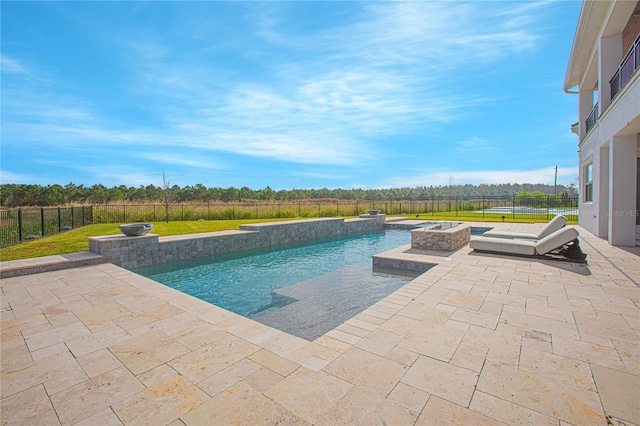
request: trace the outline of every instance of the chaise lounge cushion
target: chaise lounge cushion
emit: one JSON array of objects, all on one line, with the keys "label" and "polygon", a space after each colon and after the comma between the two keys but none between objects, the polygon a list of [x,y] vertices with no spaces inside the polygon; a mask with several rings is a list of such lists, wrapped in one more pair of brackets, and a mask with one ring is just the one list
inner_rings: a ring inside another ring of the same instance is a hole
[{"label": "chaise lounge cushion", "polygon": [[564,228],[553,233],[540,240],[536,244],[536,253],[542,255],[548,253],[551,251],[561,247],[566,244],[578,238],[579,234],[575,228]]},{"label": "chaise lounge cushion", "polygon": [[484,237],[475,237],[470,240],[470,247],[475,250],[530,256],[546,254],[565,245],[578,238],[579,234],[575,228],[563,228],[553,233],[538,241]]},{"label": "chaise lounge cushion", "polygon": [[546,226],[536,233],[524,233],[500,231],[489,231],[484,233],[483,236],[486,237],[496,238],[513,239],[520,238],[518,239],[539,240],[549,235],[558,230],[562,229],[567,224],[567,218],[562,215],[556,215]]},{"label": "chaise lounge cushion", "polygon": [[488,237],[480,236],[482,237],[473,237],[470,241],[469,246],[475,250],[505,253],[532,256],[536,254],[535,245],[536,247],[536,241]]}]

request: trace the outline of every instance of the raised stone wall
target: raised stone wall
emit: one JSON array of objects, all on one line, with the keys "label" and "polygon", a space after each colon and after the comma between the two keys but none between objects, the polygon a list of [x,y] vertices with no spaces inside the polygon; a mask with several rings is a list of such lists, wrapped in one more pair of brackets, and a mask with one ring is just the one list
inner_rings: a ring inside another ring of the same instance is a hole
[{"label": "raised stone wall", "polygon": [[322,238],[370,232],[384,228],[385,215],[366,216],[355,219],[329,218],[241,225],[239,231],[227,231],[166,237],[160,237],[154,234],[136,237],[128,237],[123,235],[96,237],[89,238],[90,252],[102,255],[105,261],[127,268],[133,268],[240,251],[284,244],[316,240]]},{"label": "raised stone wall", "polygon": [[55,255],[9,261],[0,262],[0,279],[54,271],[100,264],[105,262],[102,256],[89,252],[78,252],[59,255]]},{"label": "raised stone wall", "polygon": [[470,241],[471,229],[471,225],[467,224],[444,230],[420,229],[411,230],[411,245],[413,249],[427,250],[444,251],[451,252],[465,245]]}]

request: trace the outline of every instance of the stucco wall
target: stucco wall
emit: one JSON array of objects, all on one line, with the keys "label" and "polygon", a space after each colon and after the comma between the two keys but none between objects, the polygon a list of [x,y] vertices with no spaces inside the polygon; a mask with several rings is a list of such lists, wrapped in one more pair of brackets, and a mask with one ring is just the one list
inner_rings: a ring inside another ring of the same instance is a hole
[{"label": "stucco wall", "polygon": [[[636,73],[601,115],[598,122],[585,138],[579,146],[580,188],[579,224],[586,229],[599,237],[606,238],[614,245],[635,245],[635,217],[626,213],[635,210],[637,140],[640,129],[640,73]],[[588,203],[584,202],[584,166],[593,161],[593,201]]]}]

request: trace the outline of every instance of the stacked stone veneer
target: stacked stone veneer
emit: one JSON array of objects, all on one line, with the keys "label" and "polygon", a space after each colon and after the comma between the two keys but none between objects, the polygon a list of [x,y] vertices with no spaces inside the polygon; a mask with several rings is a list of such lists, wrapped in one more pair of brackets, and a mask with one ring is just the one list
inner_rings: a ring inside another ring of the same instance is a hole
[{"label": "stacked stone veneer", "polygon": [[384,228],[385,215],[368,216],[363,215],[357,219],[330,218],[241,225],[239,231],[227,231],[166,237],[151,234],[135,237],[128,237],[123,235],[95,237],[89,238],[90,252],[102,255],[105,261],[127,268],[133,268],[215,255],[284,244],[308,241],[336,236],[370,232]]},{"label": "stacked stone veneer", "polygon": [[374,255],[372,263],[373,263],[374,273],[378,267],[383,270],[377,269],[384,273],[385,269],[397,271],[403,271],[410,272],[405,275],[410,275],[412,271],[416,276],[430,269],[437,264],[424,261],[419,261],[395,258],[390,258],[382,256],[378,256]]},{"label": "stacked stone veneer", "polygon": [[471,231],[471,225],[467,225],[461,224],[456,227],[444,230],[416,229],[411,231],[411,246],[415,249],[425,250],[446,251],[451,252],[465,245],[470,241]]}]

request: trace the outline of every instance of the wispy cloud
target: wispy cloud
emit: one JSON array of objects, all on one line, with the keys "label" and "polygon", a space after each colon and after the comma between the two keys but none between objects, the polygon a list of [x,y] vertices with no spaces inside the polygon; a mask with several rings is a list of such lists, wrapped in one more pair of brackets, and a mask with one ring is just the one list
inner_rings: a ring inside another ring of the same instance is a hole
[{"label": "wispy cloud", "polygon": [[36,175],[32,175],[20,173],[17,173],[5,170],[0,169],[0,184],[6,184],[10,183],[19,184],[24,184],[37,182],[40,180]]},{"label": "wispy cloud", "polygon": [[147,152],[135,155],[137,157],[145,160],[149,160],[157,163],[166,164],[189,167],[189,168],[212,169],[224,170],[229,167],[216,161],[198,158],[195,158],[190,155],[183,155],[173,152],[154,152],[150,153]]},{"label": "wispy cloud", "polygon": [[[279,36],[278,40],[298,40],[299,45],[326,53],[322,59],[328,59],[333,63],[361,63],[365,66],[384,67],[396,67],[400,65],[411,64],[417,67],[416,72],[447,70],[466,64],[476,63],[480,60],[491,60],[533,47],[538,37],[528,19],[515,20],[509,16],[499,17],[511,10],[515,13],[519,6],[509,3],[407,2],[381,2],[367,4],[361,20],[353,23],[301,38]],[[517,14],[519,19],[530,15]],[[270,34],[278,30],[272,27]]]},{"label": "wispy cloud", "polygon": [[474,136],[466,140],[462,141],[456,143],[457,146],[456,151],[462,153],[486,151],[490,149],[490,142],[478,136]]},{"label": "wispy cloud", "polygon": [[[396,177],[388,180],[384,185],[390,187],[410,187],[427,183],[431,185],[447,185],[451,176],[455,185],[466,184],[488,184],[511,183],[535,183],[554,184],[554,166],[548,166],[550,167],[527,170],[511,170],[507,169],[499,170],[482,170],[468,171],[462,170],[447,172],[431,172],[409,176]],[[558,183],[568,183],[574,180],[578,173],[577,168],[569,167],[558,167]]]},{"label": "wispy cloud", "polygon": [[[15,54],[2,56],[3,74],[15,79],[35,79],[37,84],[16,85],[3,93],[3,141],[50,147],[62,154],[90,148],[101,155],[126,148],[155,167],[171,164],[188,168],[219,170],[234,167],[231,161],[207,159],[231,155],[299,164],[301,168],[318,165],[317,170],[309,171],[309,177],[335,176],[323,167],[344,171],[383,162],[394,144],[406,135],[426,141],[444,139],[430,136],[451,123],[461,122],[478,108],[497,103],[499,95],[490,98],[467,77],[492,71],[503,58],[535,49],[542,36],[538,13],[548,2],[408,2],[349,2],[340,6],[349,10],[334,21],[326,19],[307,29],[288,14],[298,10],[296,3],[240,3],[231,7],[234,14],[242,14],[243,31],[222,36],[220,21],[209,4],[162,10],[202,10],[206,16],[162,21],[162,27],[130,25],[127,31],[106,31],[97,38],[113,47],[110,60],[119,65],[117,94],[108,98],[97,84],[82,86],[63,72],[52,73],[58,81],[32,77],[48,65],[33,66]],[[472,129],[468,135],[458,133],[450,143],[450,151],[469,154],[493,151],[498,142],[479,136]],[[136,181],[148,178],[133,168],[108,175],[97,167],[86,171],[111,180],[125,175]],[[456,172],[456,178],[480,179],[495,172]],[[81,12],[73,12],[78,24],[90,29]],[[126,117],[127,103],[132,103],[137,119]],[[200,40],[195,44],[184,43],[187,38]],[[421,177],[440,179],[437,173]],[[513,174],[499,175],[513,181]]]},{"label": "wispy cloud", "polygon": [[342,171],[335,171],[335,170],[330,173],[324,172],[326,173],[314,172],[297,172],[293,174],[297,175],[312,178],[325,180],[330,182],[336,180],[341,180],[347,178],[349,178],[349,174]]},{"label": "wispy cloud", "polygon": [[108,186],[112,185],[116,185],[124,183],[128,186],[135,186],[153,184],[157,185],[161,184],[162,178],[162,168],[143,169],[138,167],[134,167],[115,160],[108,160],[99,166],[75,164],[73,169],[79,170],[96,177],[95,183],[101,183]]},{"label": "wispy cloud", "polygon": [[[393,2],[366,5],[360,20],[347,25],[302,35],[286,33],[274,8],[260,8],[263,12],[256,22],[256,32],[271,43],[283,44],[286,51],[296,43],[313,54],[311,61],[291,59],[284,62],[264,63],[266,75],[271,74],[269,83],[240,84],[222,89],[216,77],[217,69],[145,35],[120,41],[131,53],[135,81],[140,82],[132,90],[144,90],[159,98],[148,107],[166,123],[160,138],[155,130],[114,128],[113,124],[97,118],[86,103],[78,99],[39,102],[35,99],[22,107],[49,124],[44,127],[52,140],[57,135],[67,143],[89,139],[97,143],[111,144],[115,142],[144,144],[157,140],[202,148],[303,163],[346,164],[363,157],[365,137],[375,134],[391,134],[414,126],[454,120],[467,108],[484,102],[472,96],[464,96],[443,91],[438,72],[482,59],[487,60],[525,48],[535,40],[535,36],[512,22],[488,26],[480,16],[496,21],[491,11],[480,5],[451,3]],[[2,57],[9,70],[25,70],[16,60]],[[160,104],[162,97],[177,99],[182,104],[170,106]],[[400,69],[400,65],[408,63],[414,66]]]},{"label": "wispy cloud", "polygon": [[243,132],[238,132],[215,134],[211,135],[209,140],[204,140],[196,142],[189,142],[190,146],[201,148],[208,146],[217,150],[243,155],[276,159],[298,163],[342,165],[351,164],[356,158],[365,158],[370,154],[366,152],[361,152],[357,149],[358,141],[351,140],[338,134],[324,133],[319,131],[276,133],[267,133]]},{"label": "wispy cloud", "polygon": [[0,68],[3,73],[15,74],[24,76],[30,74],[30,72],[25,65],[18,60],[10,57],[6,55],[0,55]]},{"label": "wispy cloud", "polygon": [[[221,87],[217,75],[219,70],[196,60],[182,56],[161,44],[131,40],[127,42],[144,88],[155,95],[171,97],[183,103],[178,107],[158,107],[177,143],[200,148],[300,163],[345,165],[371,155],[377,150],[368,140],[371,135],[390,134],[439,122],[447,122],[461,118],[467,109],[488,101],[470,93],[463,94],[447,90],[439,79],[450,69],[483,61],[531,47],[537,37],[510,17],[501,22],[485,6],[469,4],[398,2],[365,5],[360,19],[345,25],[302,34],[289,34],[285,20],[278,15],[281,6],[263,7],[255,22],[255,33],[283,49],[278,58],[289,50],[309,52],[300,59],[294,54],[288,59],[262,63],[264,84],[258,81]],[[486,25],[486,19],[497,25]]]}]

